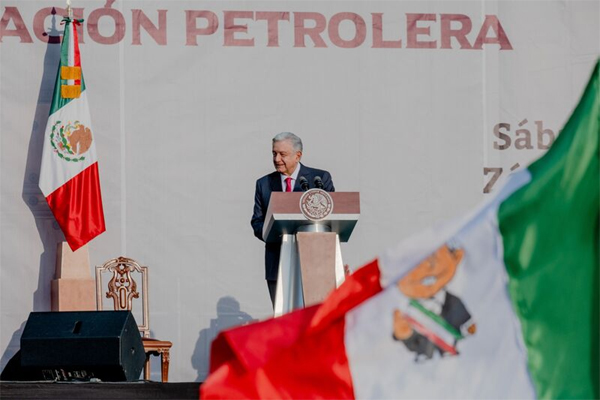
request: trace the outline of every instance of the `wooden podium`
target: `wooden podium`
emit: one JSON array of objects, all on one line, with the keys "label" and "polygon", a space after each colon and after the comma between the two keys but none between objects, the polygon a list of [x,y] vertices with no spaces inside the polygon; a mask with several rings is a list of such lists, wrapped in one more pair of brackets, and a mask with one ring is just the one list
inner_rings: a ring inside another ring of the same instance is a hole
[{"label": "wooden podium", "polygon": [[306,192],[272,192],[263,230],[263,237],[266,242],[281,242],[281,249],[274,312],[274,316],[280,316],[293,310],[321,302],[331,291],[344,281],[344,267],[341,255],[340,242],[347,242],[357,222],[360,212],[360,200],[358,192],[325,192],[320,189],[312,189]]}]

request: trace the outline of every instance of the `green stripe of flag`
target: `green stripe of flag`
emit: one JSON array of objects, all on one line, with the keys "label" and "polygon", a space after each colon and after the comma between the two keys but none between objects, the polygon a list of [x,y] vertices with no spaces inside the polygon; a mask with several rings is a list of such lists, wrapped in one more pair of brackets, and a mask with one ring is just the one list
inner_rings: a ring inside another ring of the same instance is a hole
[{"label": "green stripe of flag", "polygon": [[515,193],[501,205],[499,212],[499,227],[504,241],[504,259],[509,277],[509,290],[515,310],[520,320],[527,349],[529,368],[539,398],[599,398],[599,331],[598,327],[599,305],[599,194],[600,190],[599,161],[600,112],[599,65],[597,64],[580,102],[551,149],[544,156],[529,167],[533,180]]},{"label": "green stripe of flag", "polygon": [[[53,114],[72,100],[71,98],[63,98],[61,95],[61,85],[65,84],[69,81],[61,79],[61,66],[68,66],[68,49],[70,41],[73,39],[69,33],[68,27],[72,23],[72,19],[65,17],[63,20],[65,24],[64,34],[61,46],[61,57],[58,69],[49,115]],[[83,77],[83,70],[81,76],[81,92],[85,91],[85,83]]]},{"label": "green stripe of flag", "polygon": [[69,27],[72,23],[71,19],[67,17],[63,18],[64,26],[64,31],[60,54],[61,54],[60,62],[62,66],[68,66],[68,53],[70,41],[74,39],[71,36]]}]

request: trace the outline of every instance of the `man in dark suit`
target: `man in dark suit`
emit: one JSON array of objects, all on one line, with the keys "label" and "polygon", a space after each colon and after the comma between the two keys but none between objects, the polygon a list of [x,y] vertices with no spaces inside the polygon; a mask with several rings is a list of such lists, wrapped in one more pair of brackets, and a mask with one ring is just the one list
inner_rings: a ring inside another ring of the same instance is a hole
[{"label": "man in dark suit", "polygon": [[[300,163],[303,148],[301,139],[293,133],[283,132],[274,137],[272,141],[273,163],[276,171],[264,176],[257,180],[253,215],[251,221],[255,236],[263,242],[263,226],[272,191],[302,191],[299,180],[301,176],[307,179],[310,188],[314,188],[314,178],[319,176],[322,181],[324,190],[330,192],[335,191],[330,173],[323,170],[306,167]],[[281,241],[274,243],[265,243],[265,275],[272,303],[274,304],[279,264]]]}]

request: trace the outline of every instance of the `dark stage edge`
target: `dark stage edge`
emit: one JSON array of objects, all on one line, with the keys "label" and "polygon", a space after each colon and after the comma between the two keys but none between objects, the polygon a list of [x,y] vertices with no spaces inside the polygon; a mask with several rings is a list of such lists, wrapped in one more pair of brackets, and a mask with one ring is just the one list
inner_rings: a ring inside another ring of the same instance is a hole
[{"label": "dark stage edge", "polygon": [[112,383],[107,382],[97,383],[37,382],[24,382],[0,381],[0,399],[58,399],[62,400],[83,399],[184,399],[199,399],[199,391],[200,383],[196,382],[176,383],[144,382],[134,382]]}]

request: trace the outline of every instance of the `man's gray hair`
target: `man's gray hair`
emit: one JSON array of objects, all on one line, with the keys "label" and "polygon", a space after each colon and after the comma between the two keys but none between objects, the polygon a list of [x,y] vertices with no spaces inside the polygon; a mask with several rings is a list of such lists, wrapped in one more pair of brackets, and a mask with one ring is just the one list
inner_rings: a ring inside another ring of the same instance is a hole
[{"label": "man's gray hair", "polygon": [[291,143],[295,151],[299,151],[301,152],[303,151],[303,147],[302,140],[296,135],[290,132],[282,132],[278,134],[272,139],[273,143],[285,140],[289,140]]}]

